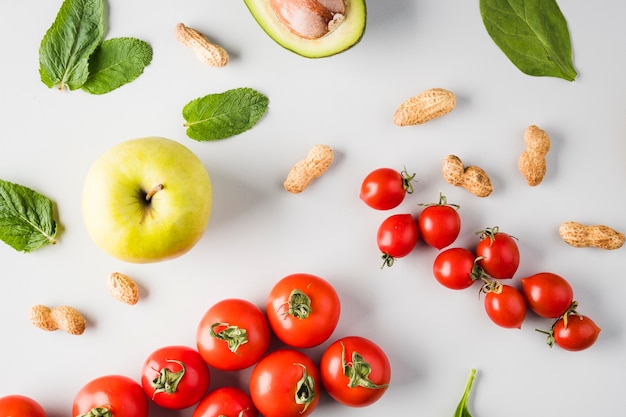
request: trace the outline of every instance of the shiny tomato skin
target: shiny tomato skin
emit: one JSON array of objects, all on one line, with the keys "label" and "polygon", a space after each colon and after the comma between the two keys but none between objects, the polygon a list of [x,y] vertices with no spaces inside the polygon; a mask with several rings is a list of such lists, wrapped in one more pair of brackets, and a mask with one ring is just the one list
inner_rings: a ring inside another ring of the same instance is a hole
[{"label": "shiny tomato skin", "polygon": [[273,286],[268,296],[266,304],[266,310],[269,323],[273,332],[282,342],[291,347],[302,348],[308,348],[316,346],[327,340],[333,333],[338,323],[341,309],[339,296],[333,286],[326,280],[316,275],[305,273],[295,273],[282,278]]},{"label": "shiny tomato skin", "polygon": [[443,250],[437,255],[433,263],[433,275],[440,284],[450,289],[459,290],[469,288],[474,282],[472,275],[473,269],[475,265],[475,255],[469,250],[464,248],[456,247]]},{"label": "shiny tomato skin", "polygon": [[[347,336],[333,342],[323,353],[320,363],[320,372],[322,383],[327,393],[339,403],[353,407],[362,407],[370,405],[379,400],[387,390],[391,377],[391,367],[387,355],[377,344],[370,340],[359,336]],[[344,374],[344,365],[354,371],[355,367],[354,353],[358,353],[362,359],[371,369],[367,381],[363,384],[351,384],[351,376]]]},{"label": "shiny tomato skin", "polygon": [[526,315],[527,309],[524,297],[516,288],[502,283],[501,292],[488,292],[485,297],[484,302],[484,306],[487,314],[492,321],[499,326],[506,328],[521,328]]},{"label": "shiny tomato skin", "polygon": [[35,400],[29,397],[21,395],[8,395],[0,398],[0,417],[46,417],[46,413],[43,407]]},{"label": "shiny tomato skin", "polygon": [[573,302],[573,290],[570,284],[562,277],[556,274],[548,272],[542,272],[521,279],[523,296],[524,295],[529,308],[538,315],[545,318],[556,318],[562,316],[566,312]]},{"label": "shiny tomato skin", "polygon": [[428,245],[440,250],[452,244],[459,235],[461,226],[461,220],[457,209],[449,205],[430,205],[423,209],[418,218],[419,234],[422,240]]},{"label": "shiny tomato skin", "polygon": [[[269,347],[270,337],[270,328],[265,314],[259,307],[247,300],[232,298],[218,301],[206,311],[197,327],[196,338],[197,349],[207,364],[219,370],[230,371],[242,370],[253,365],[265,354]],[[229,346],[229,341],[223,336],[230,329],[233,334],[246,332],[242,336],[242,343]]]},{"label": "shiny tomato skin", "polygon": [[404,179],[401,173],[396,170],[389,168],[379,168],[369,173],[364,179],[361,186],[360,195],[360,199],[370,207],[379,210],[389,210],[398,206],[405,198],[407,191]]},{"label": "shiny tomato skin", "polygon": [[[318,368],[313,360],[303,352],[292,348],[280,348],[269,353],[256,364],[251,373],[249,386],[251,397],[259,413],[264,417],[305,417],[311,414],[316,408],[319,402],[321,391],[321,383]],[[307,390],[299,388],[299,383],[307,378],[309,382]],[[298,392],[305,401],[297,401]]]},{"label": "shiny tomato skin", "polygon": [[394,258],[400,258],[408,255],[415,247],[419,239],[418,228],[417,223],[411,214],[395,214],[386,218],[380,225],[377,234],[377,243],[380,251],[389,257]]},{"label": "shiny tomato skin", "polygon": [[77,393],[73,402],[72,413],[74,417],[90,412],[93,408],[101,408],[108,409],[111,413],[112,417],[148,417],[149,400],[140,384],[127,376],[119,375],[106,375],[92,380],[83,386]]},{"label": "shiny tomato skin", "polygon": [[601,330],[592,319],[583,315],[572,314],[567,317],[567,327],[562,317],[555,324],[553,330],[554,343],[563,349],[570,351],[579,351],[584,350],[592,346],[596,341]]},{"label": "shiny tomato skin", "polygon": [[195,408],[191,417],[257,417],[258,413],[249,394],[234,386],[224,386],[210,391],[199,403]]},{"label": "shiny tomato skin", "polygon": [[518,245],[513,237],[503,232],[497,232],[490,236],[482,237],[475,250],[476,255],[479,259],[478,264],[487,274],[496,279],[509,279],[513,277],[519,266],[520,260],[520,255]]},{"label": "shiny tomato skin", "polygon": [[[189,407],[199,402],[207,392],[210,381],[210,372],[206,363],[197,350],[186,346],[171,345],[163,347],[154,351],[148,356],[143,365],[141,375],[141,384],[148,397],[158,405],[164,408],[177,410]],[[166,374],[174,375],[182,373],[182,377],[178,383],[174,392],[166,392],[163,381],[158,387],[152,382],[159,378],[162,372]]]}]

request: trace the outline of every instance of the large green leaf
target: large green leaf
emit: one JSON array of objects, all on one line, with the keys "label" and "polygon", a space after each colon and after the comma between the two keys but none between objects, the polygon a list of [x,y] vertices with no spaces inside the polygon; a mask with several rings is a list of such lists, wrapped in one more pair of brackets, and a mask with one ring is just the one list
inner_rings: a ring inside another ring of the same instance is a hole
[{"label": "large green leaf", "polygon": [[57,85],[59,89],[67,88],[74,90],[81,87],[88,77],[88,61],[90,56],[100,43],[104,35],[104,5],[103,0],[65,0],[62,5],[53,23],[44,36],[41,42],[39,51],[40,75],[42,82],[51,88]]},{"label": "large green leaf", "polygon": [[251,88],[237,88],[220,93],[211,94],[192,100],[183,107],[183,115],[187,129],[187,135],[194,140],[205,141],[223,139],[239,134],[253,127],[266,112],[269,101],[267,97]]},{"label": "large green leaf", "polygon": [[571,82],[578,76],[573,64],[571,41],[566,20],[555,0],[480,0],[480,9],[484,25],[488,33],[496,44],[502,51],[519,70],[529,75],[536,76],[549,76],[562,78]]},{"label": "large green leaf", "polygon": [[151,46],[146,41],[128,37],[105,40],[94,52],[89,61],[89,75],[82,89],[92,94],[105,94],[117,88],[134,80],[143,73],[144,68],[151,62],[153,53]]},{"label": "large green leaf", "polygon": [[18,251],[29,252],[51,243],[55,243],[55,237],[57,230],[57,226],[53,216],[52,202],[46,197],[27,187],[9,182],[0,180],[0,239]]}]

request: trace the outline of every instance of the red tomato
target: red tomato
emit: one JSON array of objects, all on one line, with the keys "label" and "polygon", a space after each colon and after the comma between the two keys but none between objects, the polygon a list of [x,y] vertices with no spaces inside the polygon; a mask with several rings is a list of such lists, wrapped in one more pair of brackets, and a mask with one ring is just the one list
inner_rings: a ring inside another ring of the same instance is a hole
[{"label": "red tomato", "polygon": [[564,318],[559,319],[555,324],[553,328],[553,341],[560,347],[569,351],[580,351],[591,347],[596,341],[601,330],[589,317],[575,314],[571,314],[567,316],[567,324]]},{"label": "red tomato", "polygon": [[415,247],[419,239],[417,224],[412,215],[408,214],[395,214],[385,219],[379,227],[377,235],[377,243],[380,250],[383,254],[382,257],[384,261],[383,266],[393,266],[394,259],[403,257],[409,254]]},{"label": "red tomato", "polygon": [[484,271],[493,278],[502,279],[512,278],[518,268],[520,260],[520,256],[519,249],[515,240],[512,236],[498,231],[498,227],[488,228],[481,232],[481,239],[477,246],[475,251],[478,258],[478,263]]},{"label": "red tomato", "polygon": [[373,171],[367,175],[362,183],[360,193],[360,199],[365,202],[368,206],[378,210],[388,210],[397,207],[404,199],[406,194],[414,192],[411,182],[416,174],[409,176],[406,170],[399,172],[390,168],[380,168]]},{"label": "red tomato", "polygon": [[461,221],[458,211],[458,206],[447,203],[447,198],[440,193],[440,200],[438,204],[430,204],[425,207],[419,215],[418,220],[419,234],[426,244],[438,249],[441,249],[450,245],[454,242],[460,233]]},{"label": "red tomato", "polygon": [[476,279],[476,269],[475,256],[470,250],[463,248],[449,248],[439,253],[435,259],[433,265],[433,273],[438,282],[444,286],[451,289],[458,290],[464,289],[470,287]]},{"label": "red tomato", "polygon": [[367,406],[379,400],[388,388],[391,377],[391,369],[389,361],[383,350],[373,342],[366,338],[355,336],[348,336],[335,341],[324,351],[320,363],[320,372],[322,383],[326,391],[337,401],[345,405],[355,407]]},{"label": "red tomato", "polygon": [[46,417],[46,413],[42,406],[36,401],[26,396],[20,395],[7,395],[9,396],[0,397],[0,417]]},{"label": "red tomato", "polygon": [[573,303],[573,290],[570,284],[562,277],[556,274],[547,272],[543,272],[521,279],[523,293],[530,309],[540,316],[546,318],[555,318],[563,315]]},{"label": "red tomato", "polygon": [[169,409],[182,409],[198,403],[204,396],[208,389],[210,381],[210,374],[208,366],[197,350],[184,346],[166,346],[152,352],[143,364],[141,376],[141,384],[148,397],[152,399],[157,405]]},{"label": "red tomato", "polygon": [[240,370],[249,367],[258,361],[266,352],[269,346],[270,336],[270,328],[266,317],[261,309],[249,301],[240,299],[225,299],[213,305],[203,316],[198,326],[196,337],[198,351],[205,361],[211,366],[217,369],[228,371]]},{"label": "red tomato", "polygon": [[232,386],[224,386],[211,391],[203,398],[193,411],[192,417],[257,417],[258,413],[249,395],[240,389]]},{"label": "red tomato", "polygon": [[337,326],[340,314],[340,300],[335,290],[330,283],[320,277],[311,274],[301,273],[295,273],[287,276],[278,281],[271,290],[266,303],[266,308],[269,324],[275,335],[284,343],[292,347],[307,348],[319,345],[329,338]]},{"label": "red tomato", "polygon": [[104,417],[148,417],[148,398],[140,384],[130,378],[122,375],[107,375],[95,379],[84,385],[78,392],[73,402],[72,413],[74,417],[80,416],[84,414],[96,415]]},{"label": "red tomato", "polygon": [[505,328],[521,328],[522,323],[525,318],[527,309],[524,298],[520,292],[514,287],[508,285],[502,284],[499,290],[494,290],[487,293],[484,300],[484,306],[487,314],[494,323]]},{"label": "red tomato", "polygon": [[319,401],[321,391],[319,371],[312,359],[300,351],[288,348],[282,348],[269,353],[256,364],[252,371],[250,378],[250,392],[252,400],[260,414],[266,417],[306,417],[314,411]]}]

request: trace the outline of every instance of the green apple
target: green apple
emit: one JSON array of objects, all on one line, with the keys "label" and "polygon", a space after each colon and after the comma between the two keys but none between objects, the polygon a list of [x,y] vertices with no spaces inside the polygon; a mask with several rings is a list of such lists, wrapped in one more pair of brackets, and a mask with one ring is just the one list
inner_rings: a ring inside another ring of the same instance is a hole
[{"label": "green apple", "polygon": [[188,148],[176,141],[158,137],[148,137],[125,141],[110,149],[94,162],[87,174],[84,183],[82,204],[84,223],[91,238],[102,250],[114,257],[127,262],[140,263],[156,262],[178,257],[189,251],[202,237],[208,224],[212,205],[212,189],[209,174],[200,159]]}]

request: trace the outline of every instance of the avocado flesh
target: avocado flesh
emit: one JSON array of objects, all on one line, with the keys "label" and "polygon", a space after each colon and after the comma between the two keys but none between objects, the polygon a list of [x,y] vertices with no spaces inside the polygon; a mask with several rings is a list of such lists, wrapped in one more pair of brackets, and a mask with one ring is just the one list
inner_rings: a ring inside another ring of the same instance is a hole
[{"label": "avocado flesh", "polygon": [[276,42],[283,47],[299,55],[310,58],[318,58],[330,56],[345,51],[359,42],[363,35],[366,24],[366,9],[365,0],[345,0],[346,12],[344,20],[335,28],[325,35],[316,39],[308,39],[298,35],[280,21],[269,0],[243,0],[254,18],[264,31]]}]

